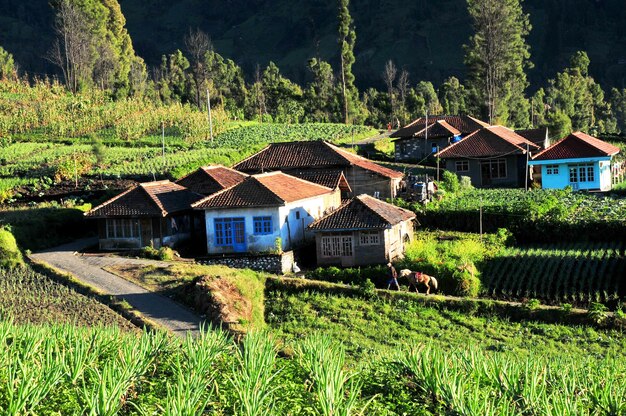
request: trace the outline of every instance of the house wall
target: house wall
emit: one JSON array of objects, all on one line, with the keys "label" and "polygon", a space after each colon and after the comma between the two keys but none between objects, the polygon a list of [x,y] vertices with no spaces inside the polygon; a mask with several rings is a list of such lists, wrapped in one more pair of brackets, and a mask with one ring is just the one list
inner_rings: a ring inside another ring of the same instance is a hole
[{"label": "house wall", "polygon": [[[573,186],[574,189],[583,190],[599,190],[606,191],[610,190],[612,186],[610,166],[611,162],[610,157],[604,158],[574,159],[535,161],[530,163],[541,170],[542,187],[546,189],[562,189],[568,186]],[[594,163],[594,181],[586,182],[578,182],[578,186],[574,187],[570,182],[569,169],[572,164]],[[547,174],[547,165],[558,165],[558,174]]]},{"label": "house wall", "polygon": [[396,195],[399,189],[401,178],[393,179],[382,176],[357,166],[352,166],[344,171],[344,174],[352,190],[352,196],[364,194],[375,196],[377,192],[380,199],[394,198]]},{"label": "house wall", "polygon": [[[98,219],[99,248],[102,250],[124,250],[137,249],[148,246],[159,248],[164,245],[170,247],[175,247],[191,238],[191,228],[193,223],[189,213],[165,218],[143,218],[139,219],[139,236],[135,238],[107,238],[106,233],[106,219]],[[179,227],[175,230],[172,226],[172,217]]]},{"label": "house wall", "polygon": [[[476,187],[519,187],[524,186],[525,168],[526,155],[513,155],[504,158],[506,161],[507,174],[505,178],[498,178],[487,181],[483,181],[481,170],[481,160],[471,159],[445,159],[445,169],[458,174],[460,176],[466,176],[470,177],[472,185]],[[467,160],[469,163],[469,171],[456,171],[456,161]]]},{"label": "house wall", "polygon": [[[360,238],[361,231],[357,230],[353,231],[319,232],[315,235],[316,246],[317,264],[321,266],[329,266],[333,265],[346,267],[382,264],[403,256],[406,247],[405,240],[412,241],[413,237],[413,223],[409,220],[398,224],[388,229],[380,230],[380,243],[376,245],[360,245]],[[338,235],[347,236],[352,236],[352,242],[353,256],[349,258],[343,257],[326,257],[322,255],[322,237]]]},{"label": "house wall", "polygon": [[[305,229],[310,223],[336,208],[341,204],[341,197],[340,190],[336,189],[331,193],[290,203],[283,206],[255,208],[237,208],[213,210],[205,210],[207,245],[207,253],[212,254],[225,254],[235,252],[232,246],[216,246],[215,241],[215,218],[221,218],[244,217],[245,227],[246,252],[268,252],[275,251],[277,239],[280,238],[283,251],[287,251],[307,241],[312,241],[313,235]],[[254,218],[258,216],[272,216],[272,233],[264,235],[254,235]]]},{"label": "house wall", "polygon": [[438,138],[428,138],[428,140],[421,138],[402,139],[394,141],[394,155],[396,161],[405,162],[417,162],[422,160],[432,153],[432,144],[435,143],[439,146],[439,150],[443,150],[450,145],[451,137],[440,137]]}]

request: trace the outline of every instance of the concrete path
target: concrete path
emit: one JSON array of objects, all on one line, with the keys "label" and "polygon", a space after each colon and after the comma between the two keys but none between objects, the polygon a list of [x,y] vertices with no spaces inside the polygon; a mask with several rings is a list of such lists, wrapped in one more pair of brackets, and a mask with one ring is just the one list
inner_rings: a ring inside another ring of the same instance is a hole
[{"label": "concrete path", "polygon": [[98,243],[96,239],[83,239],[38,253],[33,253],[30,257],[35,261],[44,262],[56,268],[74,275],[80,281],[95,288],[104,293],[125,300],[148,319],[168,329],[177,335],[184,336],[190,331],[194,333],[198,331],[202,318],[183,306],[165,297],[147,290],[122,278],[103,270],[103,267],[119,264],[145,264],[164,265],[168,263],[156,261],[104,256],[81,255],[75,252]]}]

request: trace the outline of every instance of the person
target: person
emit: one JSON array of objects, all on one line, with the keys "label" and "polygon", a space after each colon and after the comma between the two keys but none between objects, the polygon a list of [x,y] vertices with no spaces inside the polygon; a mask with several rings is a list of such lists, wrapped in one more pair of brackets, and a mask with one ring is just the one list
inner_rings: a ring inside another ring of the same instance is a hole
[{"label": "person", "polygon": [[398,277],[396,269],[393,266],[391,262],[390,262],[386,265],[389,269],[389,278],[388,285],[387,289],[389,290],[390,289],[393,284],[399,292],[400,288],[397,278]]},{"label": "person", "polygon": [[390,132],[391,132],[392,126],[391,122],[388,122],[387,126],[387,130]]}]

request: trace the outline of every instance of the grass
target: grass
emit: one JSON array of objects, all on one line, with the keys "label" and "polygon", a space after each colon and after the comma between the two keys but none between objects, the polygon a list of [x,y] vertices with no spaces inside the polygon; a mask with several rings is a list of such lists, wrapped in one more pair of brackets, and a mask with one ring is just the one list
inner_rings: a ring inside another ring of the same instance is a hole
[{"label": "grass", "polygon": [[623,355],[626,339],[620,330],[603,330],[587,326],[562,325],[527,321],[515,321],[500,317],[496,313],[478,314],[469,308],[462,312],[446,307],[446,303],[436,302],[427,307],[420,299],[408,297],[376,298],[356,297],[352,294],[317,290],[314,286],[304,284],[299,288],[282,285],[272,280],[266,294],[266,322],[276,337],[288,344],[314,331],[330,337],[344,345],[349,355],[358,360],[373,354],[388,354],[410,345],[429,344],[445,349],[463,348],[472,345],[484,351],[507,351],[524,357],[531,353],[542,354],[561,354],[603,356],[613,353]]},{"label": "grass", "polygon": [[233,330],[252,329],[262,329],[264,325],[264,286],[266,274],[260,273],[250,270],[239,270],[217,265],[201,265],[175,262],[166,267],[155,266],[120,265],[108,267],[107,270],[152,291],[158,292],[166,296],[171,297],[202,314],[207,313],[208,301],[222,305],[219,315],[222,321],[231,322],[236,319]]}]

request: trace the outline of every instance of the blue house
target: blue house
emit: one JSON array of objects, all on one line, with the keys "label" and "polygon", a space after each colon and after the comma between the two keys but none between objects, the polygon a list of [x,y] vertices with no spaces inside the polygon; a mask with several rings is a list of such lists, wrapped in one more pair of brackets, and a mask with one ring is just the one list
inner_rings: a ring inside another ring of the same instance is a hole
[{"label": "blue house", "polygon": [[544,150],[536,154],[528,164],[535,170],[540,169],[542,187],[548,189],[562,189],[569,185],[575,190],[594,190],[607,191],[611,189],[612,185],[611,165],[612,157],[621,150],[617,147],[581,132],[576,132],[571,134]]}]

